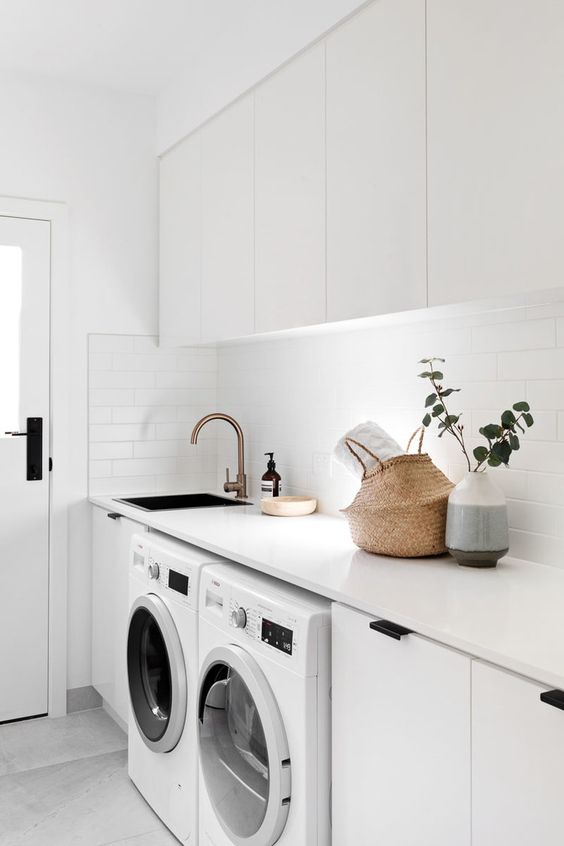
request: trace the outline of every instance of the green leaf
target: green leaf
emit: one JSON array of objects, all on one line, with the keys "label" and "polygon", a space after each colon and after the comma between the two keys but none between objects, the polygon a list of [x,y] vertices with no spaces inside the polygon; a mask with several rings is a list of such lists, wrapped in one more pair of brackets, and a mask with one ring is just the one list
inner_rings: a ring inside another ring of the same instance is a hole
[{"label": "green leaf", "polygon": [[526,424],[529,428],[533,426],[534,422],[532,415],[528,413],[523,413],[523,418]]},{"label": "green leaf", "polygon": [[444,406],[440,404],[438,404],[433,407],[432,415],[433,417],[437,417],[443,413],[444,411]]},{"label": "green leaf", "polygon": [[520,449],[520,443],[519,439],[517,435],[511,433],[509,436],[509,442],[512,450],[516,451]]},{"label": "green leaf", "polygon": [[443,373],[439,371],[433,371],[431,375],[432,378],[436,381],[443,379]]},{"label": "green leaf", "polygon": [[526,431],[520,423],[516,421],[515,425],[516,425],[519,430],[523,433]]},{"label": "green leaf", "polygon": [[425,401],[425,408],[430,407],[428,406],[434,405],[433,404],[437,398],[437,394],[435,393],[431,393],[433,394],[428,395]]},{"label": "green leaf", "polygon": [[444,435],[447,430],[448,429],[444,428],[439,432],[438,437],[440,438]]},{"label": "green leaf", "polygon": [[500,459],[496,456],[492,454],[491,454],[488,459],[488,464],[493,467],[499,467],[501,463]]},{"label": "green leaf", "polygon": [[455,392],[458,392],[462,389],[454,389],[450,388],[440,392],[440,395],[443,396],[447,397],[451,395],[451,394]]},{"label": "green leaf", "polygon": [[521,401],[514,404],[513,407],[514,410],[520,412],[529,412],[530,408],[529,404],[525,401]]},{"label": "green leaf", "polygon": [[480,428],[479,432],[486,437],[490,441],[495,439],[501,436],[502,430],[500,426],[496,424],[489,424],[484,427]]},{"label": "green leaf", "polygon": [[516,420],[515,416],[511,410],[507,410],[502,413],[501,417],[501,421],[504,428],[509,428],[513,426]]},{"label": "green leaf", "polygon": [[483,446],[478,446],[473,450],[473,454],[477,461],[482,462],[487,458],[489,452],[487,448]]},{"label": "green leaf", "polygon": [[431,378],[432,374],[430,371],[425,371],[419,374],[418,373],[419,378]]},{"label": "green leaf", "polygon": [[427,428],[430,424],[432,419],[430,414],[426,414],[422,420],[423,425]]},{"label": "green leaf", "polygon": [[433,360],[429,358],[425,358],[418,361],[420,362],[417,363],[427,364],[431,362]]},{"label": "green leaf", "polygon": [[512,450],[510,444],[506,441],[501,441],[494,443],[492,449],[492,454],[498,458],[503,464],[508,464],[511,454]]},{"label": "green leaf", "polygon": [[447,415],[446,419],[445,417],[447,423],[452,426],[453,425],[459,420],[460,415]]}]

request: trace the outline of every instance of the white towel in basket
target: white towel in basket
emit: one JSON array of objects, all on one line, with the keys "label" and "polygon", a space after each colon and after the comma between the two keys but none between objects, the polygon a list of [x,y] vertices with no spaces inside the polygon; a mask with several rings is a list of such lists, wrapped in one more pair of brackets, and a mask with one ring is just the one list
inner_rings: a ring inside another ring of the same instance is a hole
[{"label": "white towel in basket", "polygon": [[[346,437],[351,438],[363,444],[379,457],[381,462],[406,453],[393,438],[375,422],[367,421],[356,426],[340,439],[334,450],[334,455],[337,461],[342,464],[352,473],[358,477],[362,477],[363,473],[362,467],[350,452],[346,445]],[[368,470],[374,468],[377,463],[373,457],[356,446],[352,448],[357,449]]]}]

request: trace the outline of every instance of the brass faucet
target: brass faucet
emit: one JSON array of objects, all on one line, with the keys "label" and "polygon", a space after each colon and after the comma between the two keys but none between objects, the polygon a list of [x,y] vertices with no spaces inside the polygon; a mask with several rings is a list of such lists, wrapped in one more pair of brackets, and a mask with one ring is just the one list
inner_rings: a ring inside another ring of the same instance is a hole
[{"label": "brass faucet", "polygon": [[230,424],[235,430],[237,435],[238,453],[238,470],[235,482],[231,482],[229,478],[229,468],[226,469],[226,480],[224,484],[224,492],[231,492],[236,491],[236,497],[242,499],[247,498],[247,481],[244,469],[244,436],[240,425],[235,419],[224,413],[217,412],[206,415],[196,423],[191,435],[191,444],[196,444],[198,439],[198,435],[205,424],[212,420],[222,420]]}]

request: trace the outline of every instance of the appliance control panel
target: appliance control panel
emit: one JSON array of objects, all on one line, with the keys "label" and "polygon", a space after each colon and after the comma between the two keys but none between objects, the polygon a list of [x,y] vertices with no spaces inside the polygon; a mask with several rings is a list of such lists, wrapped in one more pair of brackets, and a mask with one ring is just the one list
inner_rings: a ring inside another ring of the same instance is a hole
[{"label": "appliance control panel", "polygon": [[149,550],[146,562],[146,574],[149,580],[154,581],[171,593],[176,600],[191,604],[192,600],[192,577],[191,568],[184,565],[170,556]]},{"label": "appliance control panel", "polygon": [[274,607],[269,607],[259,602],[253,605],[246,602],[244,597],[237,598],[232,596],[230,601],[229,612],[229,625],[239,630],[247,637],[254,641],[264,644],[265,648],[270,648],[288,656],[295,656],[299,645],[297,618]]}]

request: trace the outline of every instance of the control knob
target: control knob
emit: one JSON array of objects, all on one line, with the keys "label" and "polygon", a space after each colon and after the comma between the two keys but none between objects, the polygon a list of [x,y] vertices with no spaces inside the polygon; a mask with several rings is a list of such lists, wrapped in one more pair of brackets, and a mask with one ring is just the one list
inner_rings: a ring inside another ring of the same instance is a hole
[{"label": "control knob", "polygon": [[147,572],[150,579],[158,579],[159,575],[159,566],[157,562],[152,562],[148,564]]},{"label": "control knob", "polygon": [[247,616],[245,610],[240,607],[233,610],[231,616],[232,625],[236,628],[245,628],[247,621]]}]

